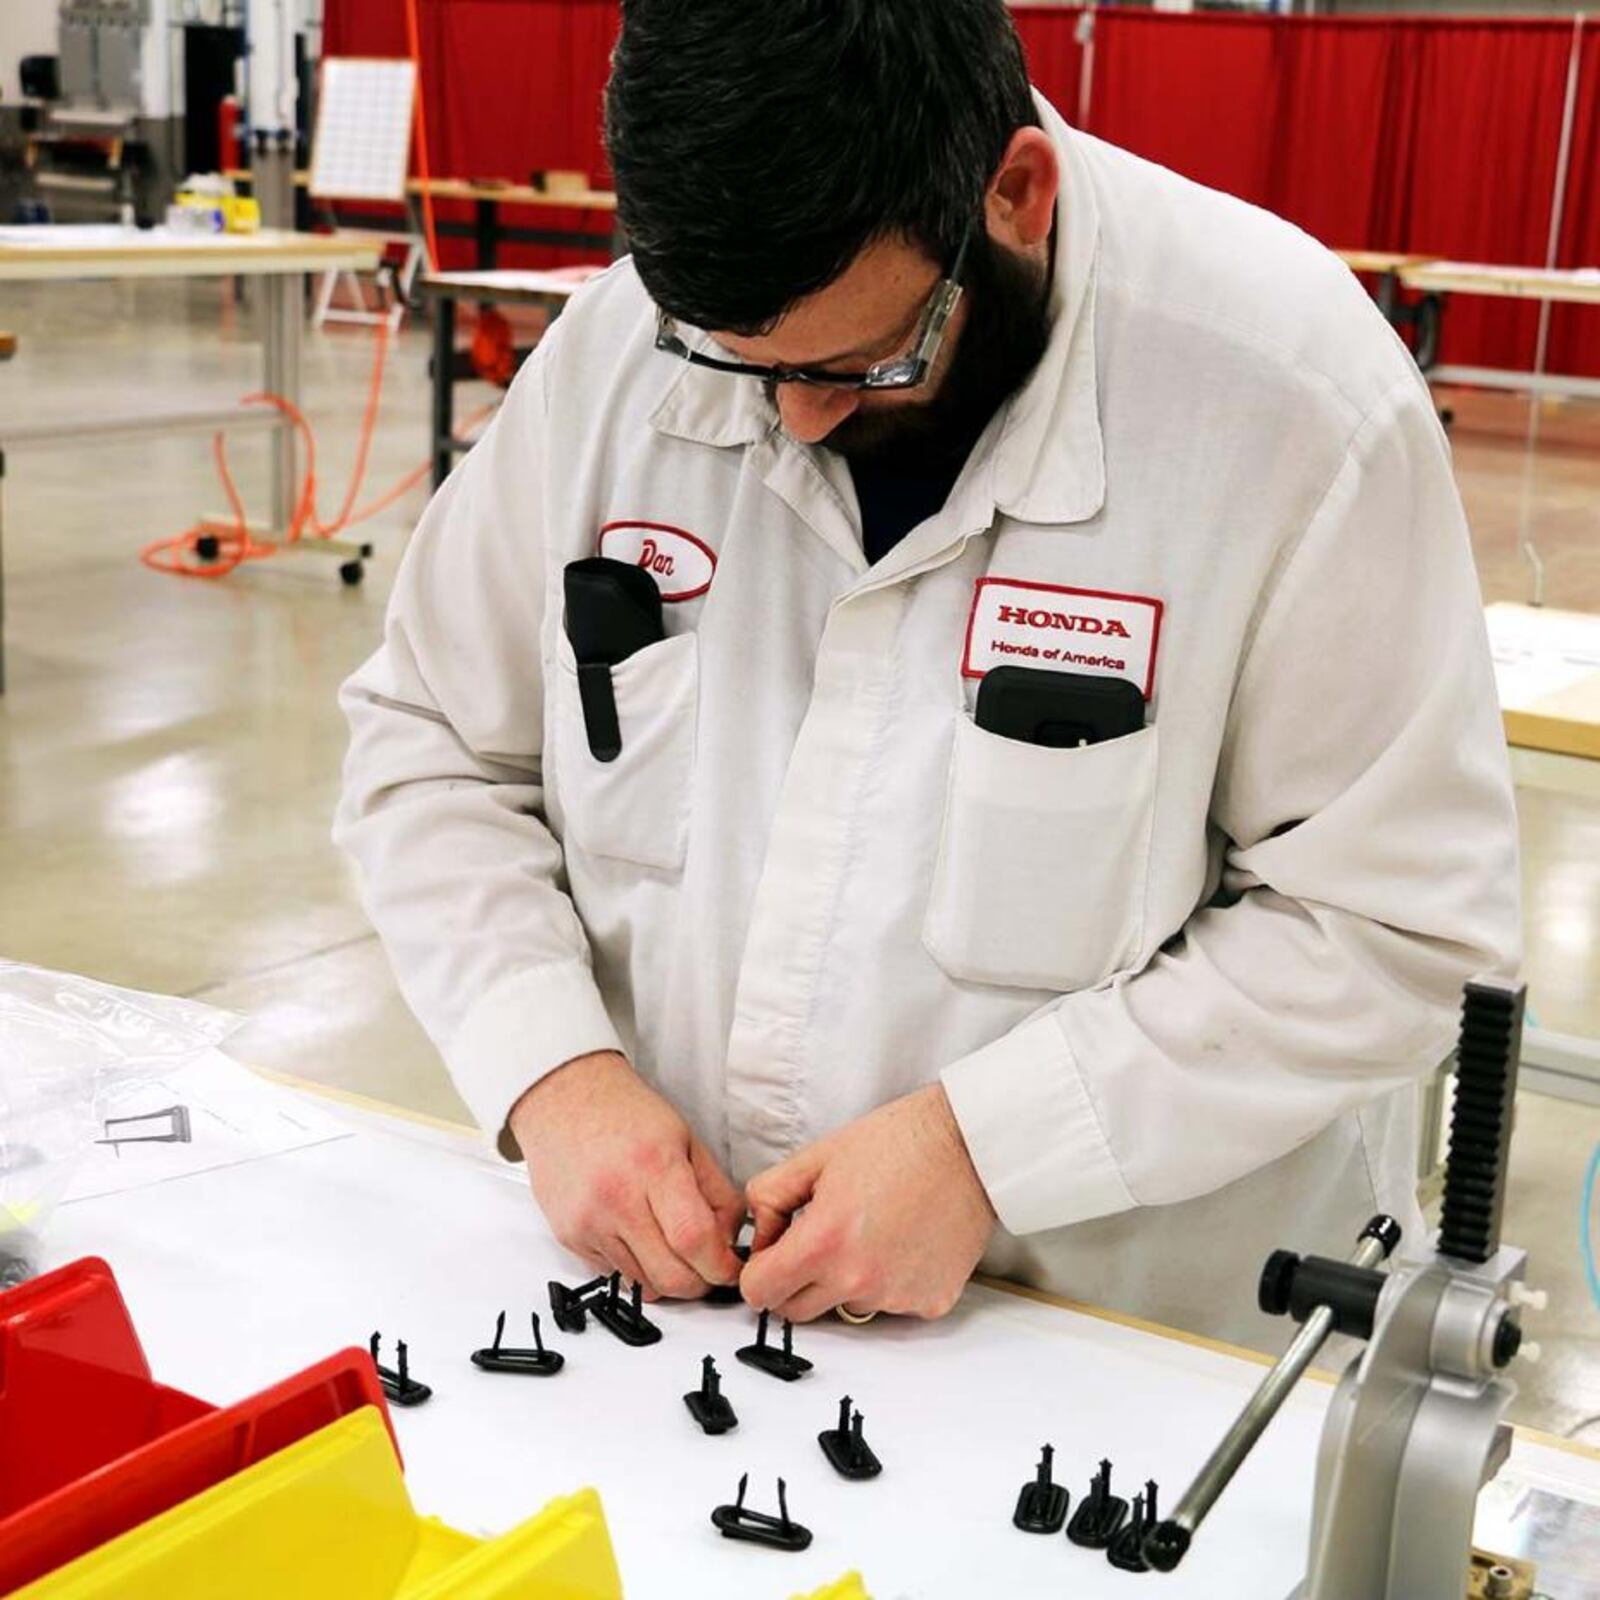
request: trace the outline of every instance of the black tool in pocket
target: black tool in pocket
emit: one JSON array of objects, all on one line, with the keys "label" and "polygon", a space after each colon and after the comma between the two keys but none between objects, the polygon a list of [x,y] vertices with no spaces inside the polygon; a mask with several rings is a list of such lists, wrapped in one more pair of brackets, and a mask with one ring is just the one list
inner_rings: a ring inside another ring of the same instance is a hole
[{"label": "black tool in pocket", "polygon": [[640,567],[606,557],[591,557],[568,564],[564,574],[564,626],[576,660],[580,699],[590,751],[601,762],[612,762],[621,752],[622,744],[611,669],[664,635],[661,594],[653,578]]},{"label": "black tool in pocket", "polygon": [[1017,741],[1052,748],[1071,748],[1105,742],[1137,731],[1145,725],[1145,700],[1137,684],[1119,677],[1072,673],[1004,665],[987,671],[980,686],[973,719],[980,728]]}]

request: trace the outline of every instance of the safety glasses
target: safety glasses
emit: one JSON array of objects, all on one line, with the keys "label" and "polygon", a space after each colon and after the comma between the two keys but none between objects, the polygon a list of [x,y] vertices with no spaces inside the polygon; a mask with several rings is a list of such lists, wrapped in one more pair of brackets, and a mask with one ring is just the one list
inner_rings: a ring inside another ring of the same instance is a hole
[{"label": "safety glasses", "polygon": [[874,363],[862,371],[840,371],[810,367],[767,366],[740,362],[690,344],[674,318],[658,309],[655,348],[700,367],[757,379],[768,385],[801,384],[831,389],[880,392],[912,390],[925,383],[938,357],[950,321],[963,295],[963,279],[973,228],[969,225],[947,275],[937,284],[920,317],[909,351]]}]

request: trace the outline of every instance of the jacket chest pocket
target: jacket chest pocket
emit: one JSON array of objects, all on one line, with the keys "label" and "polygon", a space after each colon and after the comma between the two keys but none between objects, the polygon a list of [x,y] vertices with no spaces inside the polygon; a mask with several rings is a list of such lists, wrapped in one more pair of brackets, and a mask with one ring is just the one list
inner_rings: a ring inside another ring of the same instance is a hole
[{"label": "jacket chest pocket", "polygon": [[923,934],[924,945],[949,975],[968,981],[1064,992],[1089,986],[1134,962],[1143,937],[1156,773],[1157,732],[1154,726],[1105,743],[1069,749],[1043,747],[999,736],[962,717],[958,726],[950,767],[944,822]]},{"label": "jacket chest pocket", "polygon": [[621,751],[612,762],[598,761],[589,748],[573,651],[563,632],[558,639],[555,732],[556,779],[563,807],[565,840],[586,852],[668,871],[681,870],[686,854],[690,792],[695,758],[698,686],[698,635],[690,631],[652,643],[611,669],[621,740]]}]

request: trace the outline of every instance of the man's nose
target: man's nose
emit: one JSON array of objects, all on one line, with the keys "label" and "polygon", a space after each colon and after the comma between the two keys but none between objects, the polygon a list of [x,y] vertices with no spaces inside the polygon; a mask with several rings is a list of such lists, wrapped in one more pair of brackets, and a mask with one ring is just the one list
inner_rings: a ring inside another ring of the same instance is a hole
[{"label": "man's nose", "polygon": [[818,443],[860,407],[860,395],[855,391],[788,382],[778,387],[777,402],[784,427],[791,437],[804,444]]}]

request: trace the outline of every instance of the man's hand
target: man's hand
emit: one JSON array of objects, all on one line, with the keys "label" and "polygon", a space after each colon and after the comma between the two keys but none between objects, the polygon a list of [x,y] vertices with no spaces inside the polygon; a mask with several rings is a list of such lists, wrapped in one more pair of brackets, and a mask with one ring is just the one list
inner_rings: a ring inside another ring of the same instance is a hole
[{"label": "man's hand", "polygon": [[877,1310],[934,1318],[954,1307],[995,1226],[996,1216],[972,1164],[942,1087],[936,1084],[889,1103],[752,1179],[746,1190],[756,1221],[755,1248],[739,1282],[748,1303],[795,1321],[808,1321],[843,1303],[856,1313]]},{"label": "man's hand", "polygon": [[532,1087],[510,1112],[509,1126],[527,1160],[532,1191],[560,1243],[601,1271],[617,1271],[641,1285],[647,1297],[697,1298],[712,1284],[733,1284],[741,1266],[730,1245],[745,1215],[745,1200],[668,1102],[644,1083],[621,1055],[605,1051],[569,1062]]}]

